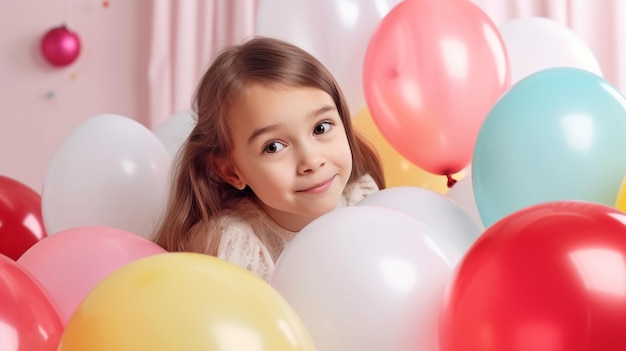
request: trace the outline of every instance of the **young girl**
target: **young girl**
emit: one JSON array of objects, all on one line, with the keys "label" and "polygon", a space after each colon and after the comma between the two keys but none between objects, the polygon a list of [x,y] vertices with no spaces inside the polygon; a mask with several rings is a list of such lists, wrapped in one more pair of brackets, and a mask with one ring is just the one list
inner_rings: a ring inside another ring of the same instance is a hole
[{"label": "young girl", "polygon": [[188,251],[210,254],[231,262],[249,270],[267,281],[272,273],[276,261],[288,242],[307,224],[335,208],[354,204],[369,194],[384,187],[383,173],[377,155],[352,128],[347,104],[337,83],[325,67],[312,56],[298,47],[275,39],[256,37],[241,45],[228,48],[218,55],[201,80],[196,93],[197,124],[180,150],[175,168],[175,176],[166,214],[153,240],[168,251]]}]

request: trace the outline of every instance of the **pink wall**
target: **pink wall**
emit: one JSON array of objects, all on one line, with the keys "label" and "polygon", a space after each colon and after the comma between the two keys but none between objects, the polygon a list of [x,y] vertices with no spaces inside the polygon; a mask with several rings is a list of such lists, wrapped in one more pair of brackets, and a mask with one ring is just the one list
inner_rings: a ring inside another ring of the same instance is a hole
[{"label": "pink wall", "polygon": [[[102,1],[71,0],[62,1],[25,0],[0,2],[0,96],[0,174],[7,176],[22,182],[40,192],[47,168],[54,153],[72,129],[85,119],[98,114],[113,113],[131,117],[143,123],[147,120],[145,108],[146,95],[142,86],[146,81],[145,74],[149,21],[147,1],[111,1],[108,7],[102,6]],[[46,31],[63,23],[81,37],[82,52],[76,61],[68,67],[56,68],[45,62],[39,51],[39,41]]]}]

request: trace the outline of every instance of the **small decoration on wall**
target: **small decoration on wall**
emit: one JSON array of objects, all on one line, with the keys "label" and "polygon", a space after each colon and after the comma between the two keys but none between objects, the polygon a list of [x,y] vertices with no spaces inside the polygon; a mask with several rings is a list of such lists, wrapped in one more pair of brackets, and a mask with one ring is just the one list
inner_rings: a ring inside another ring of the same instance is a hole
[{"label": "small decoration on wall", "polygon": [[46,98],[51,99],[55,98],[55,95],[56,97],[55,91],[51,90],[47,92],[46,97]]},{"label": "small decoration on wall", "polygon": [[109,7],[110,3],[108,2],[110,1],[104,0],[102,3],[103,8],[105,8]]},{"label": "small decoration on wall", "polygon": [[80,53],[81,45],[78,35],[74,32],[68,29],[65,25],[63,25],[50,29],[41,39],[40,47],[43,55],[47,62],[57,67],[64,67],[74,62]]}]

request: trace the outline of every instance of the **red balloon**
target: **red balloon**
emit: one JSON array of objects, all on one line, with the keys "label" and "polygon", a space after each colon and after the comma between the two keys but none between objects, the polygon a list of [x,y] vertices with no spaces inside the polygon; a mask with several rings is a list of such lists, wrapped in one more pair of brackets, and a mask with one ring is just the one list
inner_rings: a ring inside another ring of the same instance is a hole
[{"label": "red balloon", "polygon": [[579,201],[562,201],[534,205],[505,217],[487,229],[466,254],[451,279],[440,318],[440,351],[520,351],[524,350],[573,351],[626,350],[626,214],[604,205]]},{"label": "red balloon", "polygon": [[430,173],[448,175],[459,172],[469,164],[480,127],[492,106],[506,90],[510,84],[509,64],[503,41],[495,24],[476,4],[466,0],[405,0],[396,5],[382,20],[369,42],[364,61],[363,82],[366,101],[373,119],[381,133],[393,148],[407,160]]},{"label": "red balloon", "polygon": [[69,30],[64,26],[60,26],[49,30],[42,39],[40,44],[41,51],[45,59],[51,64],[58,67],[66,66],[75,61],[79,54],[81,47],[79,38],[76,33]]},{"label": "red balloon", "polygon": [[28,249],[38,241],[47,236],[44,228],[42,215],[41,196],[36,192],[27,186],[17,181],[0,175],[0,253],[13,259],[16,260]]},{"label": "red balloon", "polygon": [[56,307],[48,298],[48,296],[40,287],[16,262],[5,256],[0,254],[0,350],[5,351],[56,351],[64,329]]}]

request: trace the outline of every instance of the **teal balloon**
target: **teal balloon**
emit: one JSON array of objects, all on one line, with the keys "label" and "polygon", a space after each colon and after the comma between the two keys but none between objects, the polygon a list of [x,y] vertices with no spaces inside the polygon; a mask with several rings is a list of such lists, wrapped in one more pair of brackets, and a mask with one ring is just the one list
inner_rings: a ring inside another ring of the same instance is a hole
[{"label": "teal balloon", "polygon": [[618,90],[600,76],[582,69],[565,67],[558,67],[539,71],[521,80],[510,88],[496,103],[489,112],[479,132],[472,159],[472,178],[475,200],[481,219],[486,227],[520,209],[544,202],[564,200],[582,200],[613,206],[626,170],[626,99]]}]

